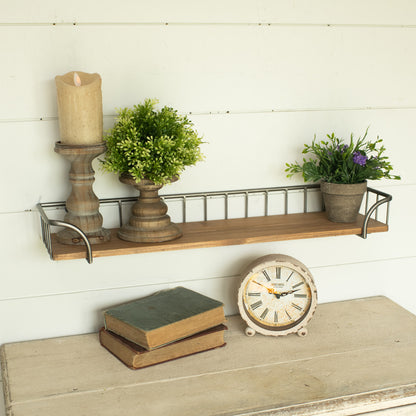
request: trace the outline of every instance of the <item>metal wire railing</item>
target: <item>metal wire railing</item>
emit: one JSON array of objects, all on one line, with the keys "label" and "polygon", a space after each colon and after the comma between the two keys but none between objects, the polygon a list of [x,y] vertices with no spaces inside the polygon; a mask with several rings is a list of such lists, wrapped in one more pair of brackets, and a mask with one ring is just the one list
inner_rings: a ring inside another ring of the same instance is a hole
[{"label": "metal wire railing", "polygon": [[[314,203],[315,211],[322,211],[324,208],[318,184],[300,185],[285,187],[276,187],[207,192],[172,194],[160,195],[167,204],[171,201],[181,201],[181,218],[183,223],[188,222],[188,208],[191,201],[202,200],[202,217],[204,221],[209,221],[209,199],[223,199],[223,219],[230,219],[230,199],[234,197],[242,197],[244,206],[244,217],[249,217],[250,202],[254,196],[263,196],[262,216],[270,216],[271,208],[271,196],[278,194],[283,195],[283,200],[275,201],[275,204],[282,204],[281,210],[284,215],[290,214],[289,199],[294,193],[302,195],[302,208],[304,213],[311,212],[310,205],[311,192],[318,196],[319,204]],[[36,204],[40,214],[42,238],[50,256],[53,260],[53,251],[51,235],[51,227],[55,226],[68,228],[77,232],[86,246],[86,258],[89,264],[93,262],[92,248],[87,236],[77,227],[64,221],[51,219],[46,214],[46,209],[65,209],[65,202],[49,202]],[[362,239],[367,237],[368,224],[371,216],[375,213],[375,219],[378,220],[380,206],[386,203],[385,218],[384,222],[388,225],[389,215],[389,205],[393,196],[369,187],[366,194],[364,218],[361,235]],[[123,197],[119,198],[112,198],[100,199],[101,206],[114,204],[118,209],[118,216],[120,228],[123,224],[123,206],[136,201],[138,197]],[[372,198],[376,200],[369,207]],[[218,205],[215,210],[218,216]],[[315,209],[318,204],[319,210]]]}]

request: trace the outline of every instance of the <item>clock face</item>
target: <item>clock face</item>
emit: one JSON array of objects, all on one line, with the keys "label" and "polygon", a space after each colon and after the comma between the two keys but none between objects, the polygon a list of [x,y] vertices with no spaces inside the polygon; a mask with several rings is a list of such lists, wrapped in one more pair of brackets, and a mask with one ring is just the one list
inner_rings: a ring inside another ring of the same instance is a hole
[{"label": "clock face", "polygon": [[239,290],[239,303],[240,313],[250,327],[258,332],[269,335],[284,335],[297,331],[305,326],[311,317],[316,307],[316,289],[311,274],[302,263],[288,256],[276,255],[270,255],[256,260],[245,274]]}]

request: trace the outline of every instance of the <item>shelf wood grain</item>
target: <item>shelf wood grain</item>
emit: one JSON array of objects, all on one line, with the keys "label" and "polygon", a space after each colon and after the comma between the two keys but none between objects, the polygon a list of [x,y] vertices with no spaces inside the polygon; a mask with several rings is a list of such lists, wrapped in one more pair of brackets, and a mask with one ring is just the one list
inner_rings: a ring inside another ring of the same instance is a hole
[{"label": "shelf wood grain", "polygon": [[[369,415],[378,410],[392,409],[383,415],[416,415],[416,317],[384,296],[330,303],[320,304],[308,327],[308,336],[301,339],[294,334],[277,339],[259,335],[250,338],[245,335],[246,326],[239,315],[227,317],[226,346],[135,371],[130,370],[100,345],[97,333],[4,344],[0,348],[7,414],[17,416],[53,416],[96,415],[105,416],[124,415],[168,416],[257,415]],[[399,409],[407,409],[404,414]]]},{"label": "shelf wood grain", "polygon": [[[177,250],[257,243],[312,238],[360,234],[364,217],[360,215],[356,223],[343,224],[328,221],[324,212],[307,213],[219,220],[183,223],[179,225],[183,232],[183,237],[172,241],[160,243],[133,243],[121,240],[117,236],[118,229],[111,229],[111,241],[98,245],[92,245],[93,257],[111,256]],[[57,242],[56,234],[52,234],[53,260],[85,259],[86,255],[85,246],[64,245]],[[388,231],[388,225],[374,220],[370,220],[368,226],[368,233],[383,232]]]}]

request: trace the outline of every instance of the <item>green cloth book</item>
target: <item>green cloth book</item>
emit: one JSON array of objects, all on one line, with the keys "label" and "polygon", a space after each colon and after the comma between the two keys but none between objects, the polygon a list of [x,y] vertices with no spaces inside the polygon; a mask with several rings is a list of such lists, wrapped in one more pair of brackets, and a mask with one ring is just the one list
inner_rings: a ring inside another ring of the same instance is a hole
[{"label": "green cloth book", "polygon": [[105,328],[139,345],[148,350],[154,349],[213,327],[222,324],[226,321],[224,314],[223,304],[218,301],[184,287],[177,287],[157,292],[149,296],[116,306],[105,311],[104,314]]}]

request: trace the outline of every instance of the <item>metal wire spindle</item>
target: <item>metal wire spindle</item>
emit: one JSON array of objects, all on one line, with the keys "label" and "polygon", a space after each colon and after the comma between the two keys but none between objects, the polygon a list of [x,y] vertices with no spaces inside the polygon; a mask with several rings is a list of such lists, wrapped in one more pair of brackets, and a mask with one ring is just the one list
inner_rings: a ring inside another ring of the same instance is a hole
[{"label": "metal wire spindle", "polygon": [[[160,197],[165,201],[182,199],[182,219],[184,223],[187,221],[187,199],[203,198],[203,215],[204,221],[208,221],[208,202],[209,198],[220,197],[224,198],[224,219],[228,219],[230,215],[229,208],[229,196],[244,196],[244,217],[249,218],[249,204],[250,196],[254,195],[264,194],[264,215],[268,217],[270,209],[270,193],[283,193],[284,197],[284,215],[289,214],[289,192],[301,191],[303,194],[303,212],[308,213],[308,191],[319,190],[319,184],[311,185],[299,185],[291,187],[281,187],[249,189],[230,191],[163,195]],[[41,224],[41,233],[43,241],[52,260],[53,258],[53,249],[51,235],[51,226],[56,226],[69,228],[77,231],[85,243],[87,261],[92,263],[92,249],[87,237],[79,228],[63,221],[53,220],[49,219],[43,208],[54,208],[65,209],[65,202],[54,202],[52,203],[41,203],[37,204],[37,208],[40,214]],[[379,213],[378,209],[382,204],[386,204],[386,216],[385,223],[388,224],[389,219],[391,195],[376,190],[368,187],[366,195],[365,212],[361,236],[366,239],[368,223],[375,210],[375,219],[378,220]],[[126,197],[122,198],[115,198],[101,199],[99,204],[114,204],[118,205],[119,223],[121,227],[123,224],[123,208],[125,203],[133,202],[138,199],[134,197]],[[376,201],[369,209],[370,193],[376,195]]]}]

